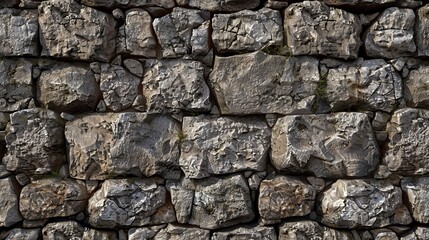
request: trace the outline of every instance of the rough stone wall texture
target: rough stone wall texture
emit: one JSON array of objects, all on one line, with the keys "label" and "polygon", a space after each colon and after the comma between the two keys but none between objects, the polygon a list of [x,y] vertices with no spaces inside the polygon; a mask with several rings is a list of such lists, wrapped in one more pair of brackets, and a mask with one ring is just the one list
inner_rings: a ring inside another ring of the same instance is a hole
[{"label": "rough stone wall texture", "polygon": [[125,240],[429,240],[429,0],[325,0],[311,1],[289,0],[0,0],[0,240],[98,240],[102,239]]}]

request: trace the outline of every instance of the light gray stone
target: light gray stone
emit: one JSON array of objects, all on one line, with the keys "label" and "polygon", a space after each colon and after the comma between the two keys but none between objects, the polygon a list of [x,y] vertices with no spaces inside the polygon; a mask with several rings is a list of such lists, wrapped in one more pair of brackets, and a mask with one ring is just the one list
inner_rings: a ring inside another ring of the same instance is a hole
[{"label": "light gray stone", "polygon": [[147,111],[152,112],[171,112],[176,111],[209,112],[212,105],[210,98],[210,91],[204,79],[204,67],[200,62],[189,60],[147,60],[144,67],[145,71],[142,84],[143,88],[143,94],[146,98]]},{"label": "light gray stone", "polygon": [[234,12],[246,9],[253,9],[259,6],[260,2],[260,0],[249,0],[245,1],[229,0],[189,0],[188,2],[189,6],[199,8],[204,10],[213,11],[217,11]]},{"label": "light gray stone", "polygon": [[406,225],[411,223],[412,219],[408,210],[402,202],[402,192],[400,188],[393,185],[386,181],[380,181],[372,179],[357,179],[355,180],[338,180],[322,193],[318,207],[319,213],[322,217],[321,223],[330,227],[339,228],[361,228],[365,227],[370,228],[382,227],[390,225]]},{"label": "light gray stone", "polygon": [[94,114],[76,118],[72,121],[68,122],[66,126],[65,133],[66,138],[69,145],[69,170],[72,177],[79,179],[104,180],[110,177],[121,175],[130,175],[141,176],[142,172],[145,176],[160,175],[166,178],[177,178],[180,172],[179,161],[179,124],[171,118],[165,115],[148,114],[144,113],[126,112],[128,113],[106,113]]},{"label": "light gray stone", "polygon": [[128,240],[140,240],[144,239],[145,240],[149,239],[149,240],[154,238],[159,231],[165,228],[166,228],[167,224],[163,224],[161,225],[157,225],[144,227],[138,228],[130,228],[128,231]]},{"label": "light gray stone", "polygon": [[392,58],[396,58],[406,56],[412,56],[416,50],[416,46],[414,42],[414,31],[413,31],[415,19],[415,15],[412,9],[399,8],[395,7],[391,7],[382,12],[375,22],[371,25],[365,34],[365,50],[367,55],[371,57]]},{"label": "light gray stone", "polygon": [[191,227],[183,227],[178,225],[172,224],[168,224],[167,228],[158,229],[155,234],[148,234],[152,230],[149,228],[143,228],[129,229],[128,240],[138,240],[142,239],[155,240],[172,240],[193,239],[197,239],[206,240],[210,239],[210,231],[208,230]]},{"label": "light gray stone", "polygon": [[292,3],[285,11],[284,20],[285,36],[287,41],[287,45],[290,49],[293,55],[321,55],[345,59],[353,59],[357,58],[360,45],[361,45],[360,35],[362,28],[359,18],[355,15],[340,9],[329,7],[323,3],[318,1],[305,1],[298,3]]},{"label": "light gray stone", "polygon": [[91,197],[88,204],[89,222],[93,227],[100,228],[108,228],[123,227],[140,226],[167,223],[176,221],[173,206],[167,199],[167,192],[160,179],[153,178],[151,179],[142,179],[132,178],[130,179],[111,179],[104,181],[101,188]]},{"label": "light gray stone", "polygon": [[[187,54],[196,53],[200,53],[197,55],[205,55],[209,52],[208,37],[209,32],[208,27],[208,20],[210,20],[210,16],[209,12],[193,9],[188,9],[179,7],[175,7],[171,13],[160,18],[156,18],[153,23],[153,27],[161,47],[162,57],[167,58],[174,58],[181,57]],[[201,26],[207,21],[207,25],[205,28]],[[202,39],[198,39],[198,35],[204,38]]]},{"label": "light gray stone", "polygon": [[429,66],[421,65],[420,67],[414,70],[411,70],[409,74],[404,83],[404,96],[407,103],[407,106],[411,107],[424,108],[429,109],[429,77],[428,79],[429,71]]},{"label": "light gray stone", "polygon": [[214,118],[199,116],[197,117],[187,117],[183,118],[183,138],[181,146],[181,150],[180,165],[187,178],[202,178],[207,177],[213,174],[222,174],[231,173],[248,170],[261,171],[265,170],[268,152],[270,145],[270,131],[266,123],[262,120],[255,118],[238,118],[230,117]]},{"label": "light gray stone", "polygon": [[303,216],[308,215],[313,209],[316,196],[316,191],[314,187],[308,183],[296,178],[287,176],[276,176],[275,178],[263,180],[260,185],[259,190],[258,206],[260,217],[264,220],[279,220],[283,218]]},{"label": "light gray stone", "polygon": [[340,7],[349,7],[349,8],[353,7],[354,9],[358,8],[359,9],[371,9],[376,7],[378,8],[382,7],[387,6],[394,3],[399,1],[393,0],[344,0],[321,0],[326,4],[331,6]]},{"label": "light gray stone", "polygon": [[14,183],[12,178],[5,178],[0,180],[0,191],[1,195],[0,202],[0,227],[9,227],[18,222],[22,220],[22,217],[19,211],[19,197],[18,193],[19,189]]},{"label": "light gray stone", "polygon": [[429,223],[429,204],[427,200],[429,196],[429,177],[425,177],[421,178],[406,178],[402,179],[401,184],[402,189],[407,196],[413,217],[417,222],[424,223]]},{"label": "light gray stone", "polygon": [[286,222],[280,225],[279,234],[279,240],[303,239],[326,240],[361,240],[353,238],[353,235],[349,232],[336,230],[331,228],[326,227],[314,221],[305,220],[307,221]]},{"label": "light gray stone", "polygon": [[176,5],[175,4],[174,0],[81,0],[81,3],[91,7],[99,7],[112,8],[119,7],[123,8],[140,7],[153,7],[172,8]]},{"label": "light gray stone", "polygon": [[371,173],[375,168],[379,161],[379,153],[378,146],[373,134],[371,126],[366,114],[362,113],[335,113],[328,115],[305,115],[287,116],[279,119],[272,130],[271,147],[271,157],[272,163],[276,169],[294,173],[304,173],[309,172],[319,177],[328,178],[351,177],[364,177]]},{"label": "light gray stone", "polygon": [[138,61],[133,59],[127,59],[123,61],[123,63],[126,69],[131,73],[139,77],[143,77],[143,68],[142,64]]},{"label": "light gray stone", "polygon": [[117,34],[115,19],[110,15],[95,9],[81,5],[73,0],[51,0],[47,1],[43,1],[39,7],[39,20],[41,41],[43,48],[42,55],[46,56],[88,61],[93,60],[107,62],[111,59],[115,51],[115,38]]},{"label": "light gray stone", "polygon": [[157,49],[156,48],[157,44],[156,39],[151,29],[152,19],[148,12],[142,9],[134,9],[126,12],[125,29],[125,35],[126,49],[130,54],[140,56],[151,58],[155,58],[157,53]]},{"label": "light gray stone", "polygon": [[212,34],[213,43],[218,52],[221,53],[251,51],[259,50],[265,47],[275,45],[283,45],[282,19],[279,11],[266,8],[262,8],[261,10],[255,11],[246,10],[230,14],[215,14],[212,20],[213,33]]},{"label": "light gray stone", "polygon": [[109,231],[105,231],[87,228],[86,228],[83,234],[82,240],[99,240],[103,239],[114,240],[119,240],[117,232]]},{"label": "light gray stone", "polygon": [[306,114],[311,113],[316,97],[316,90],[319,80],[318,59],[307,57],[289,58],[282,56],[269,55],[259,51],[252,53],[227,57],[216,57],[215,60],[213,70],[210,75],[210,83],[218,101],[222,114],[240,115],[247,114],[264,114],[268,113],[291,114]]},{"label": "light gray stone", "polygon": [[5,240],[38,240],[41,234],[41,229],[29,229],[15,228],[11,230]]},{"label": "light gray stone", "polygon": [[28,220],[37,220],[56,217],[67,217],[78,213],[84,210],[86,206],[89,197],[85,186],[73,180],[64,180],[57,178],[49,178],[40,180],[34,181],[23,188],[21,192],[19,204],[20,211],[23,217]]},{"label": "light gray stone", "polygon": [[[328,103],[333,111],[347,110],[354,107],[358,108],[362,110],[379,111],[391,112],[396,108],[402,98],[402,79],[392,66],[381,59],[365,60],[359,60],[351,64],[347,63],[343,63],[338,67],[330,69],[326,78],[326,93],[321,93]],[[325,89],[318,89],[321,91]]]},{"label": "light gray stone", "polygon": [[19,59],[15,60],[9,59],[0,59],[0,111],[4,112],[8,112],[17,111],[21,109],[27,108],[30,101],[33,97],[32,68],[32,63],[24,59]]},{"label": "light gray stone", "polygon": [[11,123],[11,127],[5,138],[7,149],[7,153],[3,161],[9,171],[15,171],[33,174],[42,174],[58,170],[65,161],[64,148],[64,123],[59,114],[47,109],[34,108],[15,112],[10,115]]},{"label": "light gray stone", "polygon": [[33,10],[21,10],[8,8],[0,9],[0,56],[38,56],[39,49],[38,46],[38,34],[37,11]]},{"label": "light gray stone", "polygon": [[63,222],[56,222],[47,224],[42,230],[43,240],[81,240],[83,236],[85,228],[81,226],[78,222],[72,221],[65,221]]},{"label": "light gray stone", "polygon": [[277,235],[275,230],[273,227],[257,226],[244,226],[240,227],[237,227],[230,230],[226,230],[218,231],[214,232],[211,238],[211,240],[230,240],[237,239],[266,240],[277,240]]},{"label": "light gray stone", "polygon": [[415,27],[415,39],[417,47],[417,55],[422,57],[426,57],[429,56],[429,23],[429,4],[426,4],[426,5],[418,9]]},{"label": "light gray stone", "polygon": [[138,94],[141,81],[142,79],[130,73],[121,66],[117,65],[103,64],[101,66],[100,89],[105,103],[108,108],[114,111],[119,111],[131,108],[133,103],[135,99]]},{"label": "light gray stone", "polygon": [[374,240],[399,240],[398,235],[397,237],[396,233],[391,230],[387,229],[375,229],[370,231],[372,235]]},{"label": "light gray stone", "polygon": [[77,64],[59,63],[51,69],[42,72],[37,83],[38,97],[39,102],[45,107],[60,112],[74,112],[93,111],[97,104],[100,93],[98,84],[95,80],[94,75],[88,65],[82,64]]}]

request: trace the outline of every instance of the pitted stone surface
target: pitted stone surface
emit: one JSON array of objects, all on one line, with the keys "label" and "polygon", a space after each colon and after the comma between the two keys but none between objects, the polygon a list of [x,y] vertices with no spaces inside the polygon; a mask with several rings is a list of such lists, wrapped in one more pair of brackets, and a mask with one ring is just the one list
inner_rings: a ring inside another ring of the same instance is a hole
[{"label": "pitted stone surface", "polygon": [[256,118],[251,118],[247,119],[230,117],[214,118],[200,116],[198,117],[185,117],[183,120],[183,137],[181,149],[180,165],[187,178],[202,178],[207,177],[213,174],[224,174],[247,170],[260,171],[265,170],[266,161],[270,144],[270,130],[265,122]]},{"label": "pitted stone surface", "polygon": [[212,20],[212,24],[213,30],[212,37],[214,45],[218,52],[221,53],[251,51],[259,50],[265,47],[273,45],[283,45],[282,19],[279,11],[264,8],[260,10],[254,11],[246,10],[230,14],[215,14]]},{"label": "pitted stone surface", "polygon": [[130,8],[131,7],[155,7],[168,8],[172,8],[176,5],[175,4],[174,0],[81,0],[81,4],[83,4],[92,7],[105,7],[109,8],[122,7]]},{"label": "pitted stone surface", "polygon": [[397,224],[402,225],[410,224],[412,221],[411,216],[408,210],[402,202],[402,193],[401,189],[385,181],[380,181],[372,179],[358,179],[356,180],[338,180],[322,193],[318,209],[319,213],[322,217],[322,224],[336,228],[362,228],[369,227],[374,228]]},{"label": "pitted stone surface", "polygon": [[42,230],[43,240],[81,240],[83,236],[85,230],[86,229],[77,222],[73,221],[66,221],[62,222],[48,223]]},{"label": "pitted stone surface", "polygon": [[411,70],[408,76],[404,82],[404,96],[407,103],[407,106],[412,107],[422,108],[429,109],[429,80],[427,77],[429,74],[429,66],[423,65],[418,68],[414,70]]},{"label": "pitted stone surface", "polygon": [[145,63],[145,72],[142,83],[143,89],[143,94],[146,99],[147,111],[152,112],[173,112],[178,110],[196,112],[209,112],[212,105],[210,98],[210,91],[204,79],[204,67],[200,62],[189,60],[147,60]]},{"label": "pitted stone surface", "polygon": [[100,11],[80,4],[73,0],[50,0],[48,1],[43,1],[39,7],[39,20],[41,41],[43,48],[42,55],[61,58],[67,58],[86,61],[91,60],[97,60],[105,62],[109,61],[112,57],[115,50],[116,22],[112,16]]},{"label": "pitted stone surface", "polygon": [[97,104],[100,93],[99,87],[89,66],[84,64],[80,65],[76,64],[59,63],[51,69],[42,72],[37,83],[38,99],[44,107],[61,112],[77,112],[81,111],[94,110]]},{"label": "pitted stone surface", "polygon": [[304,115],[288,116],[278,119],[272,131],[272,144],[271,157],[274,167],[279,170],[295,173],[302,173],[309,172],[314,174],[318,177],[331,178],[348,177],[361,177],[368,176],[375,168],[379,161],[379,153],[378,146],[373,134],[371,126],[366,114],[362,113],[336,113],[328,115]]},{"label": "pitted stone surface", "polygon": [[152,19],[150,15],[147,11],[140,9],[129,10],[126,14],[125,27],[125,35],[126,49],[130,54],[135,55],[146,57],[156,57],[156,48],[157,44],[156,39],[151,29]]},{"label": "pitted stone surface", "polygon": [[332,8],[319,1],[306,1],[298,3],[293,3],[285,10],[284,21],[285,35],[287,42],[287,46],[290,48],[293,55],[321,55],[345,59],[353,59],[357,58],[360,45],[361,45],[360,35],[362,28],[359,18],[355,15],[340,9]]},{"label": "pitted stone surface", "polygon": [[24,59],[12,60],[6,59],[2,59],[0,62],[0,112],[8,112],[17,111],[22,109],[27,108],[29,103],[33,97],[32,70],[32,63]]},{"label": "pitted stone surface", "polygon": [[101,188],[91,197],[88,204],[89,222],[93,227],[100,228],[108,228],[123,227],[140,226],[173,222],[176,221],[173,207],[167,198],[167,192],[165,188],[162,184],[162,180],[156,178],[144,179],[130,178],[132,179],[111,179],[104,181]]},{"label": "pitted stone surface", "polygon": [[272,179],[263,180],[260,185],[259,190],[259,198],[258,207],[260,216],[264,220],[279,220],[283,218],[291,217],[304,216],[310,213],[313,209],[316,196],[316,191],[312,185],[299,179],[287,176],[277,176]]},{"label": "pitted stone surface", "polygon": [[415,35],[416,39],[415,39],[417,47],[417,55],[425,57],[429,56],[429,17],[429,4],[426,4],[426,5],[418,9],[415,27],[416,34]]},{"label": "pitted stone surface", "polygon": [[326,78],[326,93],[322,93],[333,111],[347,110],[354,107],[367,110],[374,111],[379,110],[389,112],[393,111],[397,106],[402,97],[402,80],[400,76],[396,71],[391,64],[387,64],[383,59],[375,59],[373,60],[359,60],[353,64],[344,63],[337,67],[330,69]]},{"label": "pitted stone surface", "polygon": [[222,114],[229,114],[233,115],[277,113],[282,114],[304,114],[311,113],[316,96],[316,90],[319,80],[318,60],[311,57],[305,57],[289,58],[282,56],[278,56],[268,55],[259,51],[252,53],[227,57],[216,57],[213,69],[210,75],[210,83],[218,101]]},{"label": "pitted stone surface", "polygon": [[306,220],[307,221],[287,222],[283,223],[280,227],[279,234],[279,240],[301,239],[336,240],[356,240],[350,232],[340,231],[320,225],[320,224],[314,221],[310,221]]},{"label": "pitted stone surface", "polygon": [[[187,9],[179,7],[175,7],[171,13],[160,18],[156,18],[153,23],[153,27],[161,47],[162,57],[167,58],[177,58],[189,54],[204,55],[208,53],[210,49],[208,44],[209,44],[208,36],[209,32],[208,26],[210,21],[210,14],[209,12],[193,9]],[[203,37],[203,39],[198,39],[199,37]]]},{"label": "pitted stone surface", "polygon": [[22,217],[19,211],[19,198],[18,189],[11,177],[8,178],[0,179],[0,191],[1,195],[0,202],[0,227],[9,227],[18,222],[22,220]]},{"label": "pitted stone surface", "polygon": [[65,160],[64,150],[64,123],[59,114],[49,110],[37,108],[33,108],[15,112],[10,115],[11,127],[5,138],[7,150],[7,155],[3,158],[3,162],[9,171],[14,171],[35,174],[45,173],[58,170]]},{"label": "pitted stone surface", "polygon": [[414,40],[414,31],[413,31],[415,19],[415,15],[412,9],[399,8],[395,7],[392,7],[385,10],[370,27],[366,32],[365,41],[365,48],[367,55],[371,57],[394,58],[405,56],[412,56],[416,50],[416,46]]},{"label": "pitted stone surface", "polygon": [[113,176],[124,175],[132,175],[139,176],[143,175],[150,176],[157,174],[169,178],[176,178],[180,172],[179,161],[179,151],[178,147],[179,143],[179,128],[178,123],[168,116],[152,114],[128,112],[129,113],[102,113],[89,115],[77,118],[66,124],[65,134],[69,147],[69,170],[72,177],[79,179],[103,180]]},{"label": "pitted stone surface", "polygon": [[78,213],[84,210],[87,204],[88,194],[85,186],[80,184],[73,180],[63,180],[56,178],[50,178],[35,181],[25,186],[22,190],[19,205],[20,211],[23,217],[28,220],[37,220],[56,217],[67,217]]},{"label": "pitted stone surface", "polygon": [[124,110],[131,107],[133,103],[139,92],[140,82],[141,84],[141,78],[137,77],[126,70],[121,66],[117,65],[101,64],[100,87],[101,92],[105,103],[108,108],[114,111],[119,111]]},{"label": "pitted stone surface", "polygon": [[210,231],[203,229],[191,227],[183,227],[178,225],[172,224],[168,224],[168,226],[164,228],[158,228],[157,226],[153,227],[139,228],[130,229],[128,233],[128,240],[138,240],[142,239],[155,240],[171,240],[194,239],[210,239]]},{"label": "pitted stone surface", "polygon": [[411,211],[414,219],[421,223],[429,223],[429,204],[427,200],[429,196],[429,177],[424,177],[422,178],[406,178],[402,179],[401,184],[402,189],[406,195],[409,202],[411,206]]},{"label": "pitted stone surface", "polygon": [[37,21],[37,11],[33,10],[21,10],[8,8],[0,9],[0,56],[38,56],[39,52],[38,43],[38,33],[39,29]]},{"label": "pitted stone surface", "polygon": [[260,3],[260,0],[249,0],[245,1],[229,0],[188,0],[188,2],[189,6],[199,8],[204,10],[213,11],[222,11],[229,12],[238,11],[246,9],[252,9],[258,7]]},{"label": "pitted stone surface", "polygon": [[263,240],[277,240],[277,235],[275,229],[272,227],[259,226],[255,226],[251,225],[253,226],[248,226],[238,227],[230,230],[226,230],[218,231],[214,232],[212,237],[211,240],[219,240],[238,239],[243,238],[241,239]]}]

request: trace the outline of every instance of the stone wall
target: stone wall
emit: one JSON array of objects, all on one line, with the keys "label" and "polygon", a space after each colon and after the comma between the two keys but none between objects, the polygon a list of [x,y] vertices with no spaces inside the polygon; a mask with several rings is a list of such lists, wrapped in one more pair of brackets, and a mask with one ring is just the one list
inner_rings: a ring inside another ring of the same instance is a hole
[{"label": "stone wall", "polygon": [[429,1],[401,0],[322,0],[318,1],[254,0],[1,0],[0,8],[0,239],[43,240],[93,239],[134,240],[144,239],[279,240],[344,240],[427,240],[429,234]]}]

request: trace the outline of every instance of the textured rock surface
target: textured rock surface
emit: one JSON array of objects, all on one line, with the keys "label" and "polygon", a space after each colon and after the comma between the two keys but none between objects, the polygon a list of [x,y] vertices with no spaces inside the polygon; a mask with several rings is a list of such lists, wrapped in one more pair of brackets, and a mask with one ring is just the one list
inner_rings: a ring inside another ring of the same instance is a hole
[{"label": "textured rock surface", "polygon": [[212,20],[213,33],[212,34],[213,42],[215,47],[219,53],[250,51],[255,51],[267,46],[283,44],[282,23],[281,16],[279,11],[264,8],[258,11],[254,11],[246,10],[230,14],[215,14]]},{"label": "textured rock surface", "polygon": [[106,7],[110,8],[117,7],[154,7],[171,8],[175,6],[175,4],[174,0],[125,0],[127,1],[121,0],[81,0],[81,3],[92,7]]},{"label": "textured rock surface", "polygon": [[147,110],[151,112],[170,112],[180,110],[195,112],[206,112],[210,111],[212,105],[210,99],[210,91],[204,79],[204,67],[200,62],[187,60],[148,60],[145,64],[145,73],[143,77],[143,94],[146,99]]},{"label": "textured rock surface", "polygon": [[362,29],[360,21],[357,16],[340,9],[331,8],[318,1],[303,1],[305,2],[291,4],[285,11],[284,25],[285,29],[285,36],[287,40],[287,45],[290,49],[293,55],[323,55],[337,58],[348,59],[352,59],[357,58],[359,48],[361,44],[360,35]]},{"label": "textured rock surface", "polygon": [[169,178],[177,178],[179,171],[179,151],[178,147],[179,141],[178,137],[179,126],[172,118],[162,115],[129,112],[127,113],[103,113],[90,115],[75,119],[66,125],[65,133],[67,141],[69,145],[69,170],[72,177],[80,179],[84,179],[103,180],[113,176],[124,175],[132,175],[141,176],[141,172],[148,177],[157,174]]},{"label": "textured rock surface", "polygon": [[93,229],[87,229],[85,230],[83,235],[82,240],[95,240],[104,239],[115,240],[119,240],[119,239],[116,232],[112,231],[105,231]]},{"label": "textured rock surface", "polygon": [[17,9],[12,9],[4,8],[0,10],[0,56],[37,56],[39,51],[38,44],[38,34],[37,11],[31,10],[26,10],[20,11]]},{"label": "textured rock surface", "polygon": [[19,200],[18,189],[11,178],[0,179],[0,193],[3,195],[0,199],[0,227],[9,227],[18,222],[22,220],[22,217],[19,211],[19,204],[18,206]]},{"label": "textured rock surface", "polygon": [[40,233],[41,232],[40,229],[29,229],[16,228],[12,229],[5,240],[18,240],[16,239],[23,240],[34,240],[39,239]]},{"label": "textured rock surface", "polygon": [[48,224],[42,229],[43,240],[78,240],[82,239],[85,229],[84,227],[83,227],[78,223],[74,221],[65,221],[63,222],[50,223]]},{"label": "textured rock surface", "polygon": [[402,193],[401,189],[385,181],[379,181],[371,179],[363,180],[338,180],[322,193],[318,210],[322,218],[322,223],[330,227],[345,228],[382,227],[394,224],[400,224],[404,225],[409,224],[412,220],[407,208],[402,203]]},{"label": "textured rock surface", "polygon": [[107,107],[114,111],[120,111],[131,107],[133,103],[139,92],[140,83],[142,79],[130,73],[121,66],[117,65],[101,64],[100,87],[101,92]]},{"label": "textured rock surface", "polygon": [[336,111],[343,110],[347,110],[353,107],[373,111],[380,110],[390,112],[394,110],[397,106],[402,97],[402,81],[400,76],[396,71],[391,64],[387,64],[384,60],[380,59],[359,61],[351,64],[344,63],[337,67],[330,69],[326,78],[326,92],[319,93],[326,99],[332,110]]},{"label": "textured rock surface", "polygon": [[100,93],[99,87],[89,66],[90,65],[82,65],[61,63],[63,64],[58,64],[51,69],[42,72],[38,81],[37,87],[38,93],[38,99],[44,107],[62,112],[76,112],[94,110],[97,104]]},{"label": "textured rock surface", "polygon": [[120,226],[140,226],[173,222],[176,221],[172,204],[168,201],[166,188],[161,185],[160,179],[151,178],[153,179],[110,179],[105,181],[102,185],[101,189],[96,192],[90,199],[88,204],[89,222],[92,226],[99,228],[112,228]]},{"label": "textured rock surface", "polygon": [[304,216],[310,213],[313,208],[316,196],[316,191],[313,186],[303,181],[296,178],[285,176],[277,176],[272,179],[263,180],[260,185],[259,190],[259,198],[258,207],[260,216],[264,220],[279,220],[282,218]]},{"label": "textured rock surface", "polygon": [[263,240],[275,240],[277,239],[277,235],[275,230],[273,227],[255,226],[243,226],[245,227],[240,227],[229,230],[218,231],[213,233],[211,240],[219,240],[238,239],[243,238],[241,239]]},{"label": "textured rock surface", "polygon": [[64,124],[59,114],[49,110],[37,108],[18,111],[10,115],[11,127],[5,138],[7,149],[7,153],[3,161],[9,171],[15,171],[29,173],[45,173],[58,170],[65,160],[64,151]]},{"label": "textured rock surface", "polygon": [[33,97],[32,74],[32,64],[28,61],[24,59],[13,60],[5,59],[0,59],[0,111],[5,112],[16,111],[27,107],[29,102]]},{"label": "textured rock surface", "polygon": [[388,143],[386,154],[381,163],[386,166],[388,171],[397,173],[403,175],[418,175],[427,174],[429,171],[429,167],[427,163],[429,158],[429,154],[426,150],[429,144],[428,139],[429,134],[428,130],[429,122],[429,110],[406,108],[395,111],[387,125]]},{"label": "textured rock surface", "polygon": [[39,8],[39,19],[41,42],[44,49],[42,55],[48,56],[81,60],[90,60],[109,61],[114,53],[116,32],[115,26],[116,22],[112,16],[100,11],[79,4],[73,0],[51,0],[42,2]]},{"label": "textured rock surface", "polygon": [[417,55],[420,56],[425,56],[423,57],[429,56],[429,46],[428,48],[429,42],[429,17],[429,4],[426,4],[426,5],[418,9],[417,14],[415,29],[415,35],[416,39],[415,39],[417,47]]},{"label": "textured rock surface", "polygon": [[130,229],[128,233],[128,240],[152,239],[155,240],[170,240],[193,239],[210,239],[210,231],[202,229],[189,227],[184,227],[172,224],[168,224],[167,228],[159,229],[154,230],[154,227],[142,228],[138,228]]},{"label": "textured rock surface", "polygon": [[310,172],[319,177],[335,178],[348,176],[353,177],[362,177],[366,176],[374,170],[379,160],[379,152],[376,140],[375,140],[370,123],[367,117],[364,113],[336,113],[329,115],[305,115],[287,116],[279,119],[273,128],[272,133],[272,141],[271,159],[273,164],[276,169],[289,172],[298,173]]},{"label": "textured rock surface", "polygon": [[299,221],[297,222],[287,222],[280,225],[279,236],[278,240],[301,239],[310,239],[331,240],[356,240],[351,233],[343,231],[338,231],[321,225],[314,221]]},{"label": "textured rock surface", "polygon": [[425,227],[418,227],[410,233],[401,238],[401,240],[421,240],[428,239],[429,237],[429,228]]},{"label": "textured rock surface", "polygon": [[416,46],[414,42],[414,33],[413,29],[415,18],[414,10],[408,9],[401,9],[396,7],[392,7],[385,10],[370,27],[367,31],[365,39],[365,48],[367,55],[371,57],[392,58],[404,56],[411,56],[416,50]]},{"label": "textured rock surface", "polygon": [[63,180],[56,178],[49,178],[35,181],[25,186],[22,190],[19,205],[20,211],[23,217],[28,220],[37,220],[46,218],[71,216],[84,210],[87,203],[88,194],[85,186],[80,184],[73,180]]},{"label": "textured rock surface", "polygon": [[128,52],[133,55],[138,55],[146,57],[156,57],[156,39],[151,29],[151,25],[152,19],[148,12],[141,9],[135,9],[127,12],[126,16],[125,33],[126,48]]},{"label": "textured rock surface", "polygon": [[258,51],[258,52],[228,57],[217,57],[215,60],[212,73],[210,75],[210,83],[216,96],[222,114],[261,114],[270,113],[291,114],[310,113],[315,100],[316,89],[319,79],[318,60],[310,57],[289,58],[281,56],[272,56]]},{"label": "textured rock surface", "polygon": [[358,0],[321,0],[328,5],[333,6],[339,6],[343,7],[347,6],[354,7],[367,7],[365,8],[374,7],[380,7],[397,2],[396,0],[366,0],[362,1]]},{"label": "textured rock surface", "polygon": [[427,77],[429,73],[429,66],[420,66],[419,68],[411,71],[408,76],[404,83],[404,96],[407,102],[407,105],[411,107],[425,108],[428,109],[429,107],[429,80]]},{"label": "textured rock surface", "polygon": [[260,0],[236,1],[238,0],[188,0],[188,2],[189,6],[211,11],[224,11],[229,12],[238,11],[246,9],[252,9],[258,7],[260,3]]},{"label": "textured rock surface", "polygon": [[429,194],[429,180],[428,176],[423,178],[404,178],[401,182],[401,186],[411,206],[411,211],[414,219],[421,223],[429,223],[429,205],[427,201]]},{"label": "textured rock surface", "polygon": [[[193,9],[188,9],[177,7],[169,14],[160,18],[155,19],[153,23],[153,27],[161,47],[162,56],[166,58],[175,58],[184,56],[184,55],[193,53],[196,54],[203,55],[207,54],[209,50],[208,39],[208,27],[204,28],[203,23],[208,25],[210,18],[209,12]],[[197,38],[200,36],[204,38],[206,34],[206,42],[203,41],[199,42]],[[195,50],[199,50],[201,52],[196,52]]]},{"label": "textured rock surface", "polygon": [[200,178],[207,177],[213,174],[224,174],[247,170],[260,171],[265,170],[266,161],[270,144],[270,131],[266,123],[258,119],[244,119],[229,117],[215,118],[201,117],[185,117],[183,120],[183,139],[181,147],[180,165],[187,178]]}]

